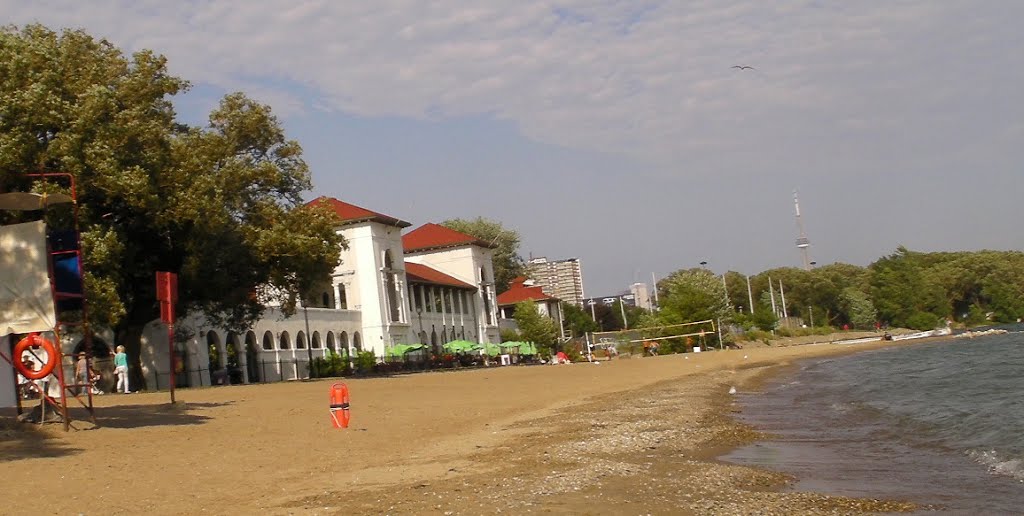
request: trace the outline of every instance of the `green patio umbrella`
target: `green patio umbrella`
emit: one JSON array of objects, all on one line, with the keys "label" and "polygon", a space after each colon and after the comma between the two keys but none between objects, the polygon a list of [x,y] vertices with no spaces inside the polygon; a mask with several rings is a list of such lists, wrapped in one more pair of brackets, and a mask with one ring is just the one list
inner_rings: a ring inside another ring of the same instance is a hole
[{"label": "green patio umbrella", "polygon": [[447,351],[453,353],[466,353],[483,349],[483,346],[477,343],[464,340],[456,340],[444,344],[442,348]]},{"label": "green patio umbrella", "polygon": [[502,345],[491,343],[484,343],[484,349],[489,356],[494,357],[498,356],[502,351]]},{"label": "green patio umbrella", "polygon": [[425,348],[425,345],[421,344],[397,344],[389,348],[386,352],[387,357],[399,357],[404,355],[409,352]]}]

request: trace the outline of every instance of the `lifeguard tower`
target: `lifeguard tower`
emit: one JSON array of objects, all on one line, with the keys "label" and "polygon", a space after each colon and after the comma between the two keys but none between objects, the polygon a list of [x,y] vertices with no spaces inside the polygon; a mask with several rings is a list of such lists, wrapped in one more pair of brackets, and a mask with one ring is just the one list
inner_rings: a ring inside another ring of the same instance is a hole
[{"label": "lifeguard tower", "polygon": [[[0,193],[0,210],[27,212],[20,218],[28,221],[0,226],[0,407],[16,407],[20,419],[29,416],[40,424],[54,420],[62,422],[66,431],[73,427],[68,407],[69,399],[75,399],[87,411],[89,419],[95,424],[91,371],[92,337],[88,322],[88,305],[82,280],[83,266],[78,224],[78,205],[73,175],[61,173],[27,174],[42,181],[65,181],[66,193],[42,193],[20,192]],[[76,373],[75,356],[63,354],[61,330],[79,326],[84,339],[82,351],[86,357],[84,382]],[[47,226],[47,220],[68,220],[70,228],[54,230]],[[37,398],[39,405],[26,415],[26,401]],[[70,214],[50,212],[70,208]]]}]

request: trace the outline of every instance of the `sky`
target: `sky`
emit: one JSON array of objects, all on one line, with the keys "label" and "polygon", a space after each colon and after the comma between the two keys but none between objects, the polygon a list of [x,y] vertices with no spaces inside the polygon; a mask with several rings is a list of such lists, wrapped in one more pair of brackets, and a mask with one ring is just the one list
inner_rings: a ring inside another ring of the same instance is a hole
[{"label": "sky", "polygon": [[704,261],[716,273],[734,270],[749,274],[780,266],[801,266],[792,194],[797,190],[812,260],[821,265],[838,262],[866,265],[902,245],[918,251],[1024,250],[1024,30],[1024,3],[1015,0],[791,1],[437,0],[313,1],[0,1],[1,20],[8,24],[42,23],[52,28],[80,28],[129,52],[149,48],[168,57],[171,72],[192,82],[192,90],[175,101],[181,119],[198,124],[226,92],[241,91],[272,106],[290,136],[301,143],[315,183],[309,199],[323,194],[418,224],[484,216],[521,233],[523,257],[580,258],[586,295],[609,295]]}]

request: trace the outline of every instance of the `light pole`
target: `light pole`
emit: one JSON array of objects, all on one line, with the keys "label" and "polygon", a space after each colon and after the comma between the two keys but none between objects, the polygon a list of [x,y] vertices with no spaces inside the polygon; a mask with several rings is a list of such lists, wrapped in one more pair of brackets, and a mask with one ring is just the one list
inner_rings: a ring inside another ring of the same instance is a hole
[{"label": "light pole", "polygon": [[304,299],[302,304],[306,331],[305,339],[306,339],[305,345],[307,350],[308,360],[307,366],[309,370],[309,376],[312,377],[313,371],[313,361],[311,347],[311,340],[308,316],[308,310]]}]

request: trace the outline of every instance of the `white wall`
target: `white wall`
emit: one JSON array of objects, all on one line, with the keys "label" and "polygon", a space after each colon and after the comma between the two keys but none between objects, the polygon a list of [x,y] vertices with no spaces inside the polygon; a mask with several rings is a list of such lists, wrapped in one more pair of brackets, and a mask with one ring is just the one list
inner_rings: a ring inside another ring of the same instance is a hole
[{"label": "white wall", "polygon": [[[473,304],[476,311],[475,318],[477,325],[476,332],[479,336],[479,342],[500,343],[496,297],[496,287],[493,283],[494,275],[492,260],[494,252],[490,249],[473,245],[466,245],[459,247],[435,251],[419,252],[407,254],[406,261],[426,265],[471,285],[476,286],[477,290]],[[484,280],[479,272],[482,267],[488,284],[487,290],[491,315],[491,324],[487,324],[484,299],[485,289],[480,287]]]}]

